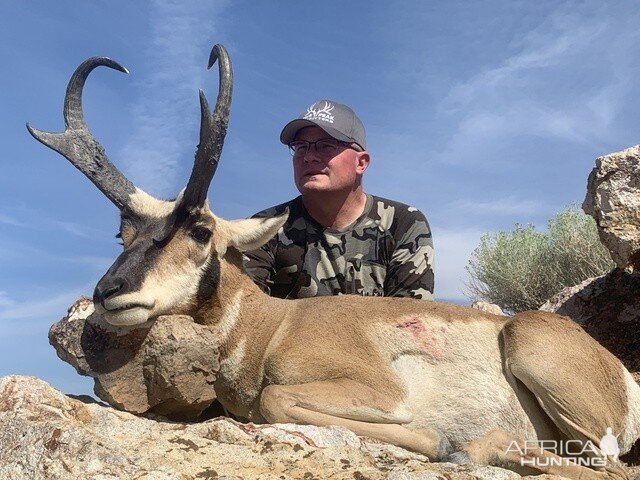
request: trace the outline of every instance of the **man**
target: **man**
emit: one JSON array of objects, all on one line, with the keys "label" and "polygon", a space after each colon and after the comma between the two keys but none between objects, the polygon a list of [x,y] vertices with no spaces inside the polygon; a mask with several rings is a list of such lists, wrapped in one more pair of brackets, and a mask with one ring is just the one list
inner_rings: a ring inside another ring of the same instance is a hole
[{"label": "man", "polygon": [[427,221],[421,211],[403,204],[368,194],[363,191],[362,178],[370,163],[370,156],[366,149],[365,130],[361,121],[349,107],[330,100],[320,100],[284,127],[279,138],[291,150],[295,183],[302,196],[255,215],[261,217],[277,215],[289,208],[289,217],[282,230],[262,248],[245,254],[245,267],[256,283],[272,296],[283,298],[301,298],[325,295],[349,294],[411,297],[421,299],[432,299],[434,283],[432,237]]}]

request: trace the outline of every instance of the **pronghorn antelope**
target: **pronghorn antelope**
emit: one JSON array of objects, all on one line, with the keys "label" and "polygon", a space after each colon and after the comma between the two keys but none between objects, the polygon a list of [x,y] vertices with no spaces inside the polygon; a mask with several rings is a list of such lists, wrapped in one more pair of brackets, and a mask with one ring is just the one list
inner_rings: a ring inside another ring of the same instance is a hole
[{"label": "pronghorn antelope", "polygon": [[[243,273],[242,251],[257,248],[277,233],[287,217],[228,221],[214,215],[207,204],[207,192],[220,155],[228,121],[232,88],[231,64],[225,49],[217,44],[210,54],[209,67],[219,62],[220,85],[213,115],[202,92],[200,142],[187,186],[174,201],[158,200],[136,187],[115,168],[85,125],[81,104],[82,89],[89,72],[101,65],[127,72],[121,65],[105,57],[94,57],[81,64],[71,78],[66,94],[64,108],[65,132],[49,133],[27,126],[34,138],[65,156],[95,184],[120,210],[123,251],[96,286],[94,294],[95,309],[112,325],[136,325],[165,314],[185,314],[221,332],[221,367],[214,387],[220,401],[229,412],[255,422],[285,422],[344,426],[354,432],[426,454],[430,459],[493,464],[528,473],[551,473],[573,478],[626,478],[625,471],[611,463],[596,469],[563,460],[554,452],[531,445],[540,440],[598,445],[610,426],[623,453],[628,452],[640,435],[640,389],[622,364],[574,323],[556,315],[531,310],[509,319],[460,306],[402,298],[372,298],[345,296],[287,300],[268,297]],[[588,448],[581,459],[594,459],[604,452]]]}]

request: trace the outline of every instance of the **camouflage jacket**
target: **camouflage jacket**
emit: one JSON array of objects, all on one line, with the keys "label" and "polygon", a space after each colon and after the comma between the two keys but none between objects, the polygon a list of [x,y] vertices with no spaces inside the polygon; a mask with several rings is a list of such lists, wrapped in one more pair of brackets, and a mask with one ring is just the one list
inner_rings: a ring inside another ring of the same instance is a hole
[{"label": "camouflage jacket", "polygon": [[247,272],[264,291],[274,297],[287,298],[299,298],[343,294],[409,297],[420,299],[433,299],[434,280],[433,263],[433,247],[430,228],[425,217],[419,210],[401,203],[374,196],[368,194],[364,213],[349,227],[338,230],[321,226],[307,212],[300,197],[258,213],[254,217],[268,217],[282,213],[288,206],[290,214],[287,221],[279,233],[260,249],[245,253],[244,264]]}]

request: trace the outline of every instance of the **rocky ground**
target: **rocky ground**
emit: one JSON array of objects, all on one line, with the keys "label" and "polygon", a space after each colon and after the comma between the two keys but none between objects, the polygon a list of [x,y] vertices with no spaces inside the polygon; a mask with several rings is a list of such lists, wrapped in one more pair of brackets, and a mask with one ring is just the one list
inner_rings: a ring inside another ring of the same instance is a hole
[{"label": "rocky ground", "polygon": [[346,429],[335,427],[324,428],[289,424],[264,425],[242,424],[226,418],[219,418],[192,424],[167,421],[161,417],[146,418],[120,411],[86,398],[74,398],[64,395],[36,377],[10,376],[0,379],[0,478],[4,480],[77,479],[103,480],[112,479],[161,480],[230,479],[339,479],[446,480],[458,479],[517,480],[519,475],[503,469],[484,466],[462,466],[446,463],[429,463],[425,457],[396,447],[360,438]]}]

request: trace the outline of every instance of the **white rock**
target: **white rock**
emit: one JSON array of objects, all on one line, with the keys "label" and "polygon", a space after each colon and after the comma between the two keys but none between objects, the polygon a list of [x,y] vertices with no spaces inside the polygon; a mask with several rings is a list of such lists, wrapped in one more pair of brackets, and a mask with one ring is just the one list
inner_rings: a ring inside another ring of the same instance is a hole
[{"label": "white rock", "polygon": [[601,241],[610,251],[612,258],[619,268],[632,272],[640,267],[640,183],[638,179],[640,175],[640,145],[625,150],[600,157],[596,159],[596,166],[589,175],[587,187],[587,194],[582,206],[584,211],[595,219],[597,224]]}]

